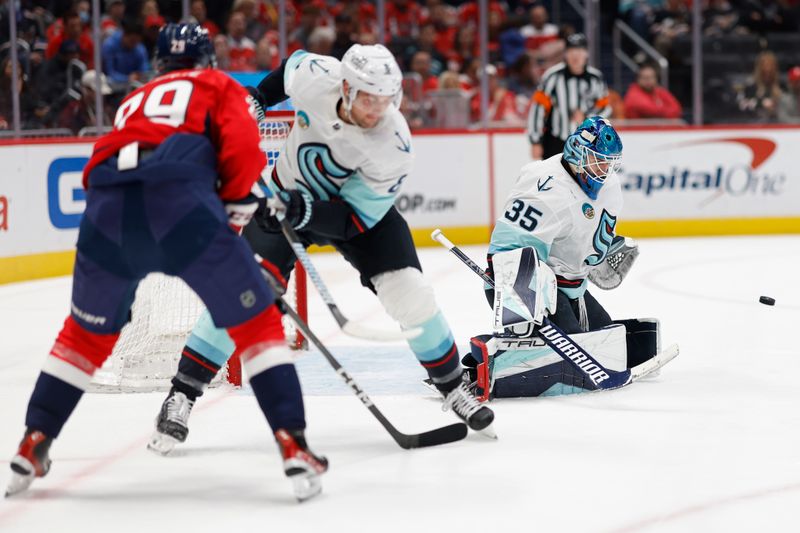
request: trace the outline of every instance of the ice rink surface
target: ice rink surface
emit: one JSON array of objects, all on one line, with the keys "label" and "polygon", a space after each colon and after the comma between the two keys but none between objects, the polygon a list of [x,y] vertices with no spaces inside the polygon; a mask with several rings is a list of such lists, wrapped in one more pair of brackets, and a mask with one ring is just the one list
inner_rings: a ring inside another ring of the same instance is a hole
[{"label": "ice rink surface", "polygon": [[[0,532],[151,532],[254,531],[443,532],[447,531],[638,532],[713,532],[800,531],[800,419],[798,404],[800,290],[795,279],[800,258],[800,237],[731,238],[641,240],[641,256],[627,280],[615,292],[592,291],[615,318],[654,317],[661,319],[663,344],[678,342],[682,353],[656,378],[616,391],[557,398],[495,401],[497,442],[475,435],[451,445],[412,451],[401,450],[316,353],[305,353],[298,362],[306,397],[309,443],[332,462],[321,497],[298,506],[294,501],[265,420],[248,390],[212,390],[196,404],[188,442],[169,458],[156,457],[144,449],[164,393],[130,394],[87,394],[52,449],[53,467],[48,477],[36,481],[28,495],[0,502]],[[5,484],[10,459],[22,434],[25,407],[40,366],[68,310],[70,279],[61,278],[0,287],[0,483]],[[419,432],[455,421],[419,382],[425,375],[406,346],[367,344],[342,336],[311,289],[311,325],[400,431]],[[442,248],[421,249],[422,263],[462,350],[472,335],[489,332],[489,313],[478,279]],[[391,325],[373,295],[359,286],[355,273],[338,255],[313,256],[345,314],[373,325]],[[774,308],[758,304],[760,294],[776,298]],[[466,247],[480,263],[486,247]]]}]

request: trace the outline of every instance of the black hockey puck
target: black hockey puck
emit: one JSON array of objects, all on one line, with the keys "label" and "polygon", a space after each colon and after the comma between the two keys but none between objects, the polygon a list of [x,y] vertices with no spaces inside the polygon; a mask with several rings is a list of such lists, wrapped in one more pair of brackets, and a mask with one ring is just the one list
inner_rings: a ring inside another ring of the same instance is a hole
[{"label": "black hockey puck", "polygon": [[775,305],[775,299],[767,296],[762,296],[759,298],[759,302],[766,305],[773,306]]}]

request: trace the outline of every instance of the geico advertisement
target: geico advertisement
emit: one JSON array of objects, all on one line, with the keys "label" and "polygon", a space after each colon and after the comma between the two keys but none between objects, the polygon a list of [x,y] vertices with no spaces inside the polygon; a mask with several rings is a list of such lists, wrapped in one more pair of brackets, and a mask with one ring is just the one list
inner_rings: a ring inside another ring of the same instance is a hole
[{"label": "geico advertisement", "polygon": [[[624,200],[623,219],[635,220],[682,219],[800,216],[800,183],[789,178],[795,162],[793,156],[800,141],[800,129],[724,129],[645,131],[626,131],[622,128],[620,132],[623,143],[623,165],[621,173]],[[500,212],[521,167],[530,161],[530,146],[522,134],[503,133],[494,136],[495,210]]]},{"label": "geico advertisement", "polygon": [[418,134],[414,136],[412,149],[415,154],[414,170],[404,181],[394,205],[408,221],[411,228],[426,228],[438,226],[484,226],[490,223],[488,211],[488,143],[486,135],[473,134],[435,135]]},{"label": "geico advertisement", "polygon": [[85,193],[81,184],[82,170],[88,160],[92,145],[88,143],[6,146],[0,148],[0,157],[5,167],[0,179],[0,256],[5,257],[43,252],[68,250],[74,247],[77,237],[77,230],[85,205]]},{"label": "geico advertisement", "polygon": [[718,130],[686,133],[668,132],[659,134],[623,133],[624,150],[622,184],[625,200],[624,217],[639,219],[680,218],[717,218],[751,216],[773,217],[800,214],[800,188],[795,180],[790,180],[789,175],[793,165],[793,155],[800,140],[800,130]]}]

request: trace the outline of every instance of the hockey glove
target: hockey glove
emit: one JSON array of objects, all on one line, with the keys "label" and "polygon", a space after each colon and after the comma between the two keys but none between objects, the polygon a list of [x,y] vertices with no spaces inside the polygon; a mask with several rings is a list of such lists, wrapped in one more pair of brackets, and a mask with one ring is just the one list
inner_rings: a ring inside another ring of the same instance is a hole
[{"label": "hockey glove", "polygon": [[613,289],[620,285],[632,266],[639,254],[638,246],[635,241],[631,238],[619,236],[615,236],[610,247],[608,254],[603,262],[595,266],[588,274],[588,279],[594,284],[600,288],[606,290]]},{"label": "hockey glove", "polygon": [[246,89],[249,93],[248,102],[250,106],[250,112],[259,124],[260,123],[266,120],[264,108],[261,102],[260,94],[257,88],[247,86]]},{"label": "hockey glove", "polygon": [[225,203],[225,210],[228,216],[228,224],[234,231],[240,234],[242,230],[250,221],[259,207],[259,199],[251,193],[246,197],[240,200]]},{"label": "hockey glove", "polygon": [[286,190],[278,192],[275,197],[263,200],[263,205],[259,210],[257,217],[257,224],[266,232],[275,233],[280,231],[280,221],[285,218],[294,229],[300,230],[308,225],[312,217],[312,197],[297,190]]}]

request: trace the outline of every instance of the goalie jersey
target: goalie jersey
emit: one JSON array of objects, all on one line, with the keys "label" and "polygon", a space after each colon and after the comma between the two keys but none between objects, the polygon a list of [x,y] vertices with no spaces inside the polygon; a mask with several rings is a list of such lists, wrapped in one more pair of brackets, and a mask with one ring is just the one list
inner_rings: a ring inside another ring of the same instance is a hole
[{"label": "goalie jersey", "polygon": [[536,249],[541,260],[551,267],[557,276],[558,288],[571,298],[578,298],[586,289],[586,277],[591,269],[605,259],[615,234],[617,219],[623,203],[620,181],[616,175],[609,175],[594,201],[585,194],[562,162],[562,155],[558,154],[542,161],[533,162],[523,167],[492,234],[488,255],[531,245]]},{"label": "goalie jersey", "polygon": [[393,105],[388,108],[384,117],[374,128],[364,129],[341,120],[337,113],[337,105],[342,96],[341,63],[333,57],[313,54],[300,50],[291,55],[285,66],[284,85],[286,94],[291,97],[295,111],[295,121],[271,178],[270,188],[297,189],[308,194],[315,200],[342,200],[349,204],[359,219],[356,223],[363,231],[374,226],[391,208],[404,179],[411,172],[413,161],[410,130],[402,114]]}]

